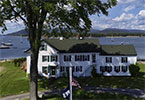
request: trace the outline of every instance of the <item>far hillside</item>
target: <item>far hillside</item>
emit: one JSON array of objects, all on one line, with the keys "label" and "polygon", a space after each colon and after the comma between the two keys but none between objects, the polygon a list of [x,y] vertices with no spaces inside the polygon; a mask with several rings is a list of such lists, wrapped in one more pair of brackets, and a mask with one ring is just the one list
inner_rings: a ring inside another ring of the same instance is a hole
[{"label": "far hillside", "polygon": [[[135,30],[131,29],[133,30],[122,29],[110,28],[106,28],[108,29],[100,30],[92,29],[87,33],[89,34],[80,34],[83,36],[88,36],[97,37],[112,36],[145,36],[145,30]],[[8,35],[15,36],[28,36],[28,32],[24,29],[13,33],[6,34]],[[63,34],[62,32],[61,35],[59,30],[57,35],[56,33],[54,34],[50,34],[49,37],[50,35],[55,37],[60,36],[66,37],[67,36],[71,37],[72,36],[76,36],[76,32],[74,31],[73,30],[73,34],[69,35],[65,33]]]}]

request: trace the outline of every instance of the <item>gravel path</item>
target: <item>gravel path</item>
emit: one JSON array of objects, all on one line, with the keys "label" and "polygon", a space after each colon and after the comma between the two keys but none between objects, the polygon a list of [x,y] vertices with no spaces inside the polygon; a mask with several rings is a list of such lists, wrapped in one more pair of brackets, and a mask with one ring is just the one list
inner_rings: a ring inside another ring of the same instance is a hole
[{"label": "gravel path", "polygon": [[[0,98],[0,100],[24,100],[25,98],[29,98],[29,93],[23,93],[25,94],[20,94],[11,96],[3,97],[5,98]],[[41,95],[45,92],[43,91],[39,91],[38,94]]]}]

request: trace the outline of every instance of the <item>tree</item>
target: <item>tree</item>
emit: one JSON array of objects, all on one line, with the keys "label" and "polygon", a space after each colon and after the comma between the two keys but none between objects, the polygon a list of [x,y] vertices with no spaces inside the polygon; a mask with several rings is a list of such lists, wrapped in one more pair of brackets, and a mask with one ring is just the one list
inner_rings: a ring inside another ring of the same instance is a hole
[{"label": "tree", "polygon": [[101,14],[108,15],[108,13],[107,9],[111,8],[116,5],[116,0],[103,0],[107,2],[101,2],[101,0],[0,0],[0,26],[4,27],[3,28],[3,31],[7,29],[5,23],[5,21],[9,20],[13,20],[18,21],[19,19],[23,20],[23,21],[25,25],[28,30],[31,50],[31,57],[30,78],[30,100],[37,100],[37,73],[38,75],[37,66],[38,54],[41,42],[41,37],[45,28],[52,30],[54,30],[50,32],[55,32],[58,28],[62,33],[67,32],[71,32],[72,29],[77,31],[80,32],[88,32],[91,27],[91,20],[89,19],[89,15],[92,15],[97,13],[98,15]]}]

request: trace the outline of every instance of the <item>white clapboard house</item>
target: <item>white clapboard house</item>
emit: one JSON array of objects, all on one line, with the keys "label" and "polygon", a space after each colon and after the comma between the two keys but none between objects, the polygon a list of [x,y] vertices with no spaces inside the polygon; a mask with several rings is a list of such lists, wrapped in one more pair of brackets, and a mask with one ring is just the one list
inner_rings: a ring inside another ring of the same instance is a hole
[{"label": "white clapboard house", "polygon": [[[91,76],[92,67],[94,66],[96,69],[96,73],[101,73],[105,76],[130,76],[129,67],[130,64],[135,64],[137,60],[137,54],[135,49],[133,45],[123,45],[125,44],[117,45],[100,45],[99,40],[97,39],[84,39],[80,40],[74,39],[65,39],[61,40],[57,39],[48,39],[42,41],[42,45],[39,52],[38,65],[38,73],[46,77],[59,77],[65,75],[68,71],[70,66],[72,67],[73,71],[73,75],[77,77],[86,77]],[[27,59],[27,73],[30,73],[30,56],[28,56]]]}]

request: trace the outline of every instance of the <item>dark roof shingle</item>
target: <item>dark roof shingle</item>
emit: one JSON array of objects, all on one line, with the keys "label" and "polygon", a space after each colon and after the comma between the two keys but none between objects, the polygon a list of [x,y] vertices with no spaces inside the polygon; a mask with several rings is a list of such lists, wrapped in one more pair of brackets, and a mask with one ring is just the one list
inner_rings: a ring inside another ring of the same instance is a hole
[{"label": "dark roof shingle", "polygon": [[97,39],[85,39],[81,40],[73,39],[66,39],[62,40],[54,39],[46,39],[48,40],[44,40],[44,41],[54,48],[60,52],[65,52],[76,53],[81,52],[79,53],[84,52],[99,52],[100,44],[99,45],[99,40]]},{"label": "dark roof shingle", "polygon": [[136,56],[137,54],[135,49],[133,45],[102,45],[101,48],[101,55],[115,55],[128,56]]}]

